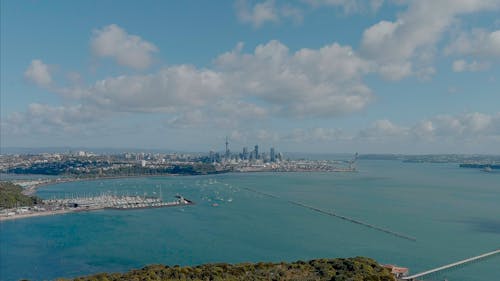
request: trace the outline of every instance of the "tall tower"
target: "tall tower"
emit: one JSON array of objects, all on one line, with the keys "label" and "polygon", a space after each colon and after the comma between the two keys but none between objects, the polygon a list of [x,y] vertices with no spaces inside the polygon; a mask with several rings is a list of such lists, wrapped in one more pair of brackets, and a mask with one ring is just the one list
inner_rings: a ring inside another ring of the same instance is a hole
[{"label": "tall tower", "polygon": [[276,156],[274,147],[271,147],[270,150],[270,161],[272,162],[276,162]]},{"label": "tall tower", "polygon": [[254,150],[255,155],[255,159],[259,159],[259,149],[258,145],[255,145]]},{"label": "tall tower", "polygon": [[225,148],[225,154],[226,158],[229,158],[230,154],[229,147],[228,137],[226,135]]}]

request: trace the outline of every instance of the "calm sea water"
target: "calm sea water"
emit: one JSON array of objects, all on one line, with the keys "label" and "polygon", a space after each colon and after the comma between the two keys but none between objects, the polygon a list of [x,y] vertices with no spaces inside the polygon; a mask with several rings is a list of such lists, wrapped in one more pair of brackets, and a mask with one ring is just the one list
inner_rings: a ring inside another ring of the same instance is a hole
[{"label": "calm sea water", "polygon": [[[280,173],[230,174],[210,176],[135,178],[67,183],[39,188],[38,195],[45,198],[105,192],[123,194],[156,195],[170,201],[176,193],[195,201],[196,205],[178,208],[147,209],[128,211],[101,211],[26,219],[0,223],[0,279],[6,281],[27,278],[33,280],[48,280],[60,277],[71,277],[100,272],[120,272],[154,263],[192,265],[210,262],[289,261],[328,257],[370,256],[382,263],[392,263],[408,267],[414,273],[500,248],[500,173],[487,173],[472,169],[461,169],[452,164],[413,164],[394,161],[364,161],[358,163],[360,173]],[[493,258],[436,276],[433,280],[475,281],[498,280],[500,273],[500,257]],[[293,200],[358,219],[416,237],[415,243],[290,204],[286,200]],[[243,188],[249,188],[277,195],[280,199],[272,198],[251,192]]]}]

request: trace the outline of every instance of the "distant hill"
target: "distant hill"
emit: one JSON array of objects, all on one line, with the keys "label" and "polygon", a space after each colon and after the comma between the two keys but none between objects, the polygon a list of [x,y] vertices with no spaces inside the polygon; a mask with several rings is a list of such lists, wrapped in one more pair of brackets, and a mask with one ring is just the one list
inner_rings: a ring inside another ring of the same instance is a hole
[{"label": "distant hill", "polygon": [[163,265],[151,265],[138,270],[133,270],[126,273],[104,273],[71,279],[56,279],[60,281],[66,280],[83,281],[127,281],[131,280],[158,281],[181,280],[260,280],[264,281],[275,280],[295,280],[299,281],[314,280],[353,281],[396,281],[390,272],[382,267],[373,259],[362,257],[350,258],[323,259],[311,260],[306,262],[300,261],[289,263],[251,263],[229,264],[223,263],[202,265],[191,267],[188,266],[184,267],[175,266],[171,267]]}]

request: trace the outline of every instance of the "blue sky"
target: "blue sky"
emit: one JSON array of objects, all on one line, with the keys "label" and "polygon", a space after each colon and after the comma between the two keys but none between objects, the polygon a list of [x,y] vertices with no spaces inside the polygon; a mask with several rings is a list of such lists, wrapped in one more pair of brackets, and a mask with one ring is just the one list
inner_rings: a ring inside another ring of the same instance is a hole
[{"label": "blue sky", "polygon": [[34,147],[65,146],[144,148],[195,151],[222,150],[225,136],[229,136],[232,148],[236,150],[259,143],[263,147],[275,146],[280,151],[318,152],[429,153],[500,153],[500,0],[436,1],[368,0],[220,1],[15,1],[1,1],[1,147]]}]

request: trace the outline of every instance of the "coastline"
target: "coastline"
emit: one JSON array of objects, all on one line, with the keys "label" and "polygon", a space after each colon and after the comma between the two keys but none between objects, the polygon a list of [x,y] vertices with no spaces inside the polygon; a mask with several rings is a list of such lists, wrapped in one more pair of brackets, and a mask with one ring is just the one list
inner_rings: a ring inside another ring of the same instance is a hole
[{"label": "coastline", "polygon": [[64,209],[62,210],[58,210],[41,212],[37,212],[25,214],[18,214],[11,216],[0,216],[0,222],[7,221],[36,217],[46,216],[55,215],[59,215],[63,214],[77,212],[86,211],[88,210],[74,210]]},{"label": "coastline", "polygon": [[125,208],[118,206],[103,206],[83,207],[71,208],[65,207],[64,209],[52,210],[36,211],[23,214],[17,214],[4,216],[0,216],[0,223],[3,221],[13,220],[44,216],[57,215],[70,213],[87,212],[101,210],[121,210],[125,211],[129,210],[146,209],[159,208],[176,207],[194,205],[194,202],[187,199],[181,197],[183,201],[179,201],[178,203],[168,202],[162,205],[137,206],[129,208]]},{"label": "coastline", "polygon": [[34,194],[38,188],[45,186],[72,182],[89,181],[106,180],[111,179],[134,178],[165,177],[176,176],[180,176],[176,174],[167,174],[163,175],[133,175],[127,176],[129,175],[119,176],[107,176],[92,178],[67,178],[45,182],[24,188],[23,194],[29,196]]}]

